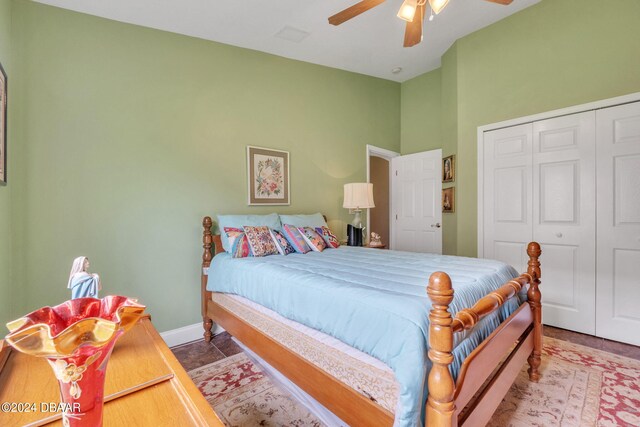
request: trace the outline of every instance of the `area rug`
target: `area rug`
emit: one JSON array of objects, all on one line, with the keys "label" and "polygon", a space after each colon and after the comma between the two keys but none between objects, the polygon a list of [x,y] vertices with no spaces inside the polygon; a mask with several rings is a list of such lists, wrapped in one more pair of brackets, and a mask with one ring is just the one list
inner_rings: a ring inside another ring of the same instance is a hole
[{"label": "area rug", "polygon": [[267,426],[271,427],[282,426],[300,427],[305,426],[320,427],[324,425],[291,395],[278,387],[243,352],[188,372],[194,382],[226,426],[233,427]]},{"label": "area rug", "polygon": [[[542,377],[539,383],[529,382],[525,365],[488,425],[497,427],[554,426],[640,426],[640,361],[551,338],[545,337],[541,369]],[[229,427],[260,426],[324,426],[319,420],[289,394],[276,386],[245,354],[241,353],[189,372],[195,383],[224,423]]]}]

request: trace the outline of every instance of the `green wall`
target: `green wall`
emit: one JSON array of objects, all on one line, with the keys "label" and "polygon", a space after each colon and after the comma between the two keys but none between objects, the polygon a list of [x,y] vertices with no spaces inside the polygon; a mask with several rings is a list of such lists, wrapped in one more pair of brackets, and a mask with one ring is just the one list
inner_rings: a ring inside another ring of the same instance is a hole
[{"label": "green wall", "polygon": [[442,148],[444,144],[442,133],[442,111],[441,68],[421,75],[401,84],[401,142],[402,154],[410,154],[428,150]]},{"label": "green wall", "polygon": [[[457,51],[454,44],[445,54],[442,58],[442,66],[436,70],[423,74],[401,84],[401,154],[408,154],[437,149],[442,149],[443,158],[456,153],[457,145],[457,114],[458,110],[457,97]],[[442,221],[443,227],[443,253],[453,255],[457,254],[457,213],[443,213]],[[443,183],[443,188],[455,186],[455,183]]]},{"label": "green wall", "polygon": [[[11,225],[11,186],[6,186],[0,185],[0,326],[12,319],[13,312],[12,308],[11,265],[12,252]],[[0,61],[10,80],[13,77],[11,65],[11,52],[10,48],[11,34],[11,0],[0,0]],[[8,166],[8,172],[12,171],[13,161]],[[9,105],[9,111],[12,112],[11,105]],[[0,331],[0,337],[4,335]]]},{"label": "green wall", "polygon": [[[442,125],[422,129],[425,136],[433,132],[442,134],[443,146],[451,133],[445,130],[449,127],[457,132],[456,144],[457,162],[456,190],[457,194],[457,255],[476,256],[477,245],[477,127],[504,120],[640,91],[640,2],[636,0],[617,0],[614,7],[603,7],[600,0],[544,0],[540,3],[459,40],[443,58],[441,72],[442,88],[424,88],[420,96],[424,98],[442,98]],[[402,124],[409,114],[408,110],[425,102],[414,94],[415,100],[402,99]],[[422,150],[415,143],[415,134],[409,139],[402,133],[401,152],[413,152]],[[455,106],[455,124],[444,118],[450,116],[451,106]],[[454,53],[456,67],[444,60]],[[455,82],[455,89],[445,89],[445,81]],[[434,148],[431,144],[425,142],[424,149]],[[402,85],[412,84],[422,76]]]},{"label": "green wall", "polygon": [[[441,90],[442,102],[441,106],[442,134],[443,144],[442,142],[443,157],[457,154],[458,126],[457,59],[457,49],[455,44],[442,56],[441,79]],[[456,205],[456,209],[454,213],[443,213],[443,250],[444,254],[457,255],[457,214],[458,210]],[[453,187],[457,184],[455,183],[443,183],[443,188]],[[456,200],[459,196],[456,193]]]},{"label": "green wall", "polygon": [[[23,172],[14,198],[21,216],[18,280],[25,285],[24,310],[67,299],[66,279],[74,256],[89,255],[93,270],[102,275],[104,294],[113,293],[139,297],[148,307],[158,330],[167,330],[198,322],[202,216],[220,213],[325,212],[332,227],[343,234],[344,221],[352,219],[342,207],[342,184],[365,179],[365,144],[371,144],[396,151],[400,149],[400,85],[396,83],[188,37],[110,21],[29,2],[14,2],[14,18],[20,21],[20,38],[14,49],[24,52],[20,65],[25,82],[23,122],[25,145],[17,161]],[[248,207],[246,203],[246,145],[256,145],[291,151],[291,207]]]},{"label": "green wall", "polygon": [[[597,0],[547,0],[457,41],[442,58],[442,68],[400,84],[160,31],[128,25],[19,0],[0,0],[0,59],[10,75],[10,185],[0,189],[0,321],[28,310],[66,299],[65,283],[72,258],[81,254],[91,257],[93,269],[102,275],[106,292],[137,296],[148,306],[160,331],[197,322],[201,216],[209,214],[239,212],[324,212],[339,233],[350,218],[341,205],[341,184],[365,178],[365,143],[407,153],[442,148],[444,155],[457,154],[457,213],[444,216],[444,253],[475,256],[477,231],[476,128],[485,124],[633,92],[640,91],[640,1],[618,0],[615,7],[603,8]],[[246,207],[245,146],[251,144],[291,151],[292,206],[280,208]]]}]

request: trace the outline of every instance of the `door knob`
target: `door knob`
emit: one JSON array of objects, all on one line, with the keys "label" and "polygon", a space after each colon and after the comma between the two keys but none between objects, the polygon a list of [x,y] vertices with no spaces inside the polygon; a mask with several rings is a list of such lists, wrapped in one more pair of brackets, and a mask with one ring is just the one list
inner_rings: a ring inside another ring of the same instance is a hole
[{"label": "door knob", "polygon": [[556,237],[560,238],[564,235],[560,232],[558,232],[557,234],[556,232]]},{"label": "door knob", "polygon": [[434,228],[440,228],[441,226],[441,224],[439,223],[435,223],[437,224],[432,224],[431,227]]}]

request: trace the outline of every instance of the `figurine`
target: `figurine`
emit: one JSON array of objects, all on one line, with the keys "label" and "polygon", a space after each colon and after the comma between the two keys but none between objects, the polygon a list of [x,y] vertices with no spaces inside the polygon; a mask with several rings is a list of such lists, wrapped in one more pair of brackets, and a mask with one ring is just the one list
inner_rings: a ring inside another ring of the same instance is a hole
[{"label": "figurine", "polygon": [[82,256],[75,259],[73,263],[69,278],[68,287],[71,290],[73,299],[87,297],[98,298],[98,291],[101,290],[101,282],[98,274],[94,274],[88,273],[89,265],[89,258]]},{"label": "figurine", "polygon": [[379,247],[383,246],[383,243],[381,241],[381,237],[378,233],[372,232],[371,234],[369,246],[375,247]]}]

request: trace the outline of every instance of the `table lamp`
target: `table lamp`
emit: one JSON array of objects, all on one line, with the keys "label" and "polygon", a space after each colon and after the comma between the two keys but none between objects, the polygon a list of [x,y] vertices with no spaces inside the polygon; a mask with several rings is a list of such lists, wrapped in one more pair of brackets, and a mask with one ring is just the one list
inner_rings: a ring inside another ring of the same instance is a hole
[{"label": "table lamp", "polygon": [[373,196],[373,184],[369,183],[349,183],[344,185],[344,198],[343,207],[351,210],[355,215],[352,223],[347,225],[348,246],[362,246],[363,242],[363,231],[361,215],[362,209],[373,208],[375,207]]}]

